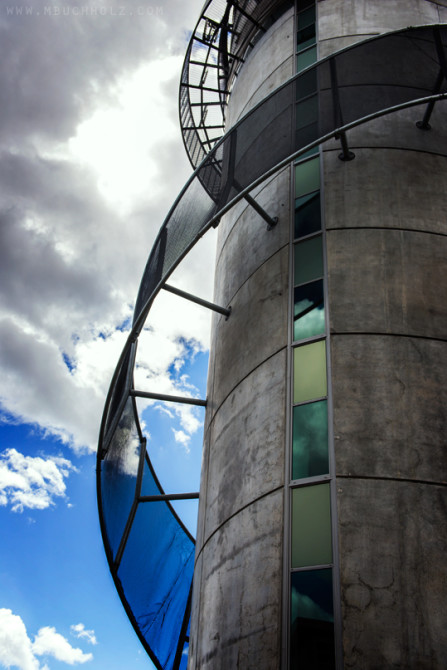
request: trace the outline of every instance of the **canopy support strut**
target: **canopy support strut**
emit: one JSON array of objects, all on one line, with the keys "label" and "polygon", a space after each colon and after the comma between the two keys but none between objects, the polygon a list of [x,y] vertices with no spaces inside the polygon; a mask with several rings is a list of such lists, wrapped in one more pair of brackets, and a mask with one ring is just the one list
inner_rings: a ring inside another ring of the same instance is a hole
[{"label": "canopy support strut", "polygon": [[267,230],[271,230],[277,225],[278,221],[278,217],[272,217],[258,204],[254,198],[247,193],[244,198],[255,211],[266,221],[268,225]]},{"label": "canopy support strut", "polygon": [[192,493],[166,494],[153,495],[145,496],[141,496],[137,499],[139,503],[150,502],[164,501],[181,500],[191,500],[199,498],[199,492],[194,492]]},{"label": "canopy support strut", "polygon": [[231,308],[225,308],[210,302],[197,297],[189,293],[168,284],[165,284],[161,287],[165,290],[178,296],[217,312],[223,315],[228,319],[231,312]]},{"label": "canopy support strut", "polygon": [[140,398],[144,398],[170,402],[187,404],[201,406],[206,407],[207,401],[205,400],[191,397],[177,396],[157,393],[141,391],[133,389],[129,393],[130,397]]}]

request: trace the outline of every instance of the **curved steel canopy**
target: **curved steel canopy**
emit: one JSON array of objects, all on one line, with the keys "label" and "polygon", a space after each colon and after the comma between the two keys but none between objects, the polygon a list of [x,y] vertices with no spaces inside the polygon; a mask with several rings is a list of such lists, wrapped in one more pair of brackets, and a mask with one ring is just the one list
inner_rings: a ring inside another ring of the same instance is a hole
[{"label": "curved steel canopy", "polygon": [[[133,370],[137,341],[155,297],[179,263],[198,240],[227,211],[261,181],[311,148],[375,118],[412,106],[427,104],[425,122],[435,102],[447,98],[447,26],[425,26],[386,34],[355,45],[317,63],[285,83],[254,108],[209,151],[178,197],[162,226],[148,260],[135,306],[133,325],[114,374],[106,402],[100,431],[97,468],[98,505],[103,539],[111,571],[122,601],[139,637],[157,668],[168,670],[185,667],[188,646],[190,594],[194,556],[194,541],[166,499],[146,453],[145,440],[140,429],[133,385]],[[300,103],[316,95],[320,112],[319,123],[303,126],[298,122]]]}]

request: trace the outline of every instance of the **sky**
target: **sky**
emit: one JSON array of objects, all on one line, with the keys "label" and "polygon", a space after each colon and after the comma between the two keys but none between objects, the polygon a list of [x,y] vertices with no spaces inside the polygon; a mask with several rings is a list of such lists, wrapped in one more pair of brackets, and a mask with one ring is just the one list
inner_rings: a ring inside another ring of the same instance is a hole
[{"label": "sky", "polygon": [[[178,120],[178,85],[185,50],[203,0],[30,0],[16,3],[2,0],[0,7],[0,523],[0,667],[27,670],[60,670],[79,665],[94,670],[148,670],[153,668],[122,607],[109,572],[100,534],[95,491],[96,445],[103,406],[111,376],[127,334],[141,275],[153,242],[169,208],[191,172],[182,143]],[[157,299],[139,344],[137,386],[144,390],[204,397],[209,341],[210,313],[166,292]],[[140,405],[149,451],[166,489],[198,490],[203,414],[202,408],[153,402]],[[213,236],[205,236],[197,249],[184,262],[169,281],[206,299],[212,299]],[[188,511],[184,521],[194,529],[194,512]]]}]

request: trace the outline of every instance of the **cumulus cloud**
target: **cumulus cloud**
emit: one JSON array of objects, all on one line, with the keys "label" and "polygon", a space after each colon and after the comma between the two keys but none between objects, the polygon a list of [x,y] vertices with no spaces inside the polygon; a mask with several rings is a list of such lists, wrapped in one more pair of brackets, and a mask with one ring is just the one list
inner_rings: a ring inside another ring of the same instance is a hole
[{"label": "cumulus cloud", "polygon": [[[171,204],[191,172],[181,142],[177,116],[178,80],[187,37],[201,6],[201,0],[167,0],[157,7],[134,0],[111,0],[101,15],[98,3],[86,0],[82,15],[62,1],[35,0],[28,16],[0,6],[1,43],[0,87],[3,103],[0,127],[0,407],[20,419],[38,424],[76,449],[95,449],[106,390],[125,339],[139,282],[152,242]],[[175,297],[166,295],[157,302],[151,321],[149,343],[139,346],[139,373],[143,382],[185,391],[185,387],[169,370],[174,361],[180,371],[186,352],[182,338],[202,352],[208,345],[209,314]],[[188,257],[172,280],[191,292],[211,298],[212,239],[204,239],[199,256]],[[194,424],[191,409],[182,410],[182,430],[187,432]]]},{"label": "cumulus cloud", "polygon": [[16,667],[22,670],[40,670],[40,664],[33,652],[32,643],[27,634],[26,628],[22,620],[19,616],[13,614],[10,609],[0,608],[0,662],[5,668]]},{"label": "cumulus cloud", "polygon": [[[0,663],[6,668],[14,667],[20,670],[49,670],[46,664],[41,665],[38,656],[50,656],[69,665],[82,664],[93,659],[92,653],[84,653],[81,649],[72,647],[69,642],[52,627],[44,627],[39,630],[33,641],[29,637],[24,623],[20,616],[13,614],[10,609],[0,608]],[[94,638],[93,631],[86,631],[82,628],[80,637]],[[78,624],[74,628],[84,625]]]},{"label": "cumulus cloud", "polygon": [[25,456],[14,449],[10,448],[5,450],[0,456],[0,506],[10,505],[13,512],[23,512],[24,508],[41,510],[55,504],[54,498],[66,498],[66,487],[65,480],[71,472],[77,470],[68,459],[56,456],[38,457]]},{"label": "cumulus cloud", "polygon": [[191,438],[188,434],[181,430],[177,430],[173,429],[172,430],[174,434],[175,441],[180,444],[185,448],[186,453],[190,453],[189,447],[189,443]]},{"label": "cumulus cloud", "polygon": [[32,649],[35,655],[40,656],[52,656],[58,660],[71,665],[82,664],[93,659],[92,653],[84,653],[81,649],[72,647],[70,644],[61,634],[57,633],[55,628],[46,626],[40,629],[32,645]]},{"label": "cumulus cloud", "polygon": [[85,638],[90,644],[95,645],[97,644],[97,641],[94,630],[86,630],[84,623],[78,623],[70,627],[72,634],[78,638]]}]

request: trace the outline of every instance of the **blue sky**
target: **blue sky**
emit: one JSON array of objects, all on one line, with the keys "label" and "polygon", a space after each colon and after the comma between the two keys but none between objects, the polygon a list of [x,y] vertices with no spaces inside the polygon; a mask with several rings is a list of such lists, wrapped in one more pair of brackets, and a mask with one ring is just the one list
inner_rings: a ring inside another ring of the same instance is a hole
[{"label": "blue sky", "polygon": [[[199,16],[202,1],[166,0],[155,3],[128,0],[3,2],[0,8],[0,89],[3,107],[0,128],[0,509],[2,540],[0,552],[0,667],[27,670],[56,670],[79,665],[96,670],[143,670],[153,668],[126,616],[110,576],[100,534],[95,491],[96,443],[106,390],[125,338],[141,275],[158,228],[190,173],[178,126],[177,97],[180,71],[189,35]],[[210,314],[168,293],[157,299],[139,346],[137,384],[143,390],[205,397]],[[162,483],[169,490],[198,490],[204,409],[148,403],[141,406],[148,447]],[[213,239],[205,239],[170,281],[209,300],[212,296]],[[195,503],[184,504],[187,526],[195,528]]]}]

